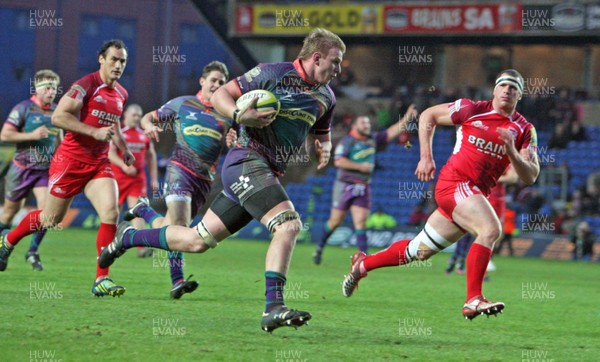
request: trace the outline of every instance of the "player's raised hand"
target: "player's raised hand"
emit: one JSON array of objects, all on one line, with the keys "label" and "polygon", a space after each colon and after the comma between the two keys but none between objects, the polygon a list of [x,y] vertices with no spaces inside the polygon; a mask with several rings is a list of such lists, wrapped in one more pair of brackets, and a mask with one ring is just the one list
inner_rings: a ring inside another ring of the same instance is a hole
[{"label": "player's raised hand", "polygon": [[36,140],[39,140],[48,138],[49,132],[49,131],[46,126],[40,126],[32,132]]},{"label": "player's raised hand", "polygon": [[418,112],[416,107],[414,104],[410,104],[405,114],[407,121],[409,121],[416,118],[418,114]]},{"label": "player's raised hand", "polygon": [[[132,154],[130,150],[127,150],[123,152],[123,161],[127,166],[131,166],[135,161],[136,159],[134,155]],[[137,171],[136,172],[137,174]]]},{"label": "player's raised hand", "polygon": [[106,142],[107,142],[111,141],[112,137],[115,133],[115,125],[111,126],[109,126],[100,128],[96,128],[94,134],[93,133],[93,138],[99,141]]},{"label": "player's raised hand", "polygon": [[434,178],[436,167],[434,159],[421,159],[418,164],[416,169],[415,174],[420,181],[426,182],[431,180]]},{"label": "player's raised hand", "polygon": [[331,152],[331,145],[332,144],[328,143],[329,147],[325,147],[318,139],[315,139],[314,146],[315,144],[315,152],[318,161],[317,170],[319,170],[327,166],[328,163],[330,158]]},{"label": "player's raised hand", "polygon": [[237,142],[237,132],[232,128],[230,128],[226,136],[226,146],[229,148],[231,148],[235,146]]},{"label": "player's raised hand", "polygon": [[274,120],[277,113],[277,110],[266,111],[260,112],[255,108],[259,98],[255,97],[245,108],[239,110],[237,118],[237,122],[244,125],[252,127],[261,128],[265,127],[271,124]]}]

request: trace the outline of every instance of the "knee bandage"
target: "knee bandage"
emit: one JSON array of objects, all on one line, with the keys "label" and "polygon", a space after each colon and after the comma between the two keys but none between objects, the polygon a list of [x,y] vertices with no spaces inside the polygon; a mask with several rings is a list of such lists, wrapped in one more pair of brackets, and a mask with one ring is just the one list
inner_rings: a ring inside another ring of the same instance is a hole
[{"label": "knee bandage", "polygon": [[453,243],[447,240],[443,237],[432,227],[427,223],[424,228],[408,245],[406,251],[406,255],[409,259],[413,260],[417,259],[419,247],[421,243],[425,244],[430,250],[437,252],[441,251]]},{"label": "knee bandage", "polygon": [[210,247],[211,248],[215,248],[218,244],[218,242],[214,237],[207,229],[203,222],[201,220],[196,226],[195,228],[199,236],[203,239],[204,243]]},{"label": "knee bandage", "polygon": [[280,212],[272,218],[271,218],[267,224],[267,228],[271,234],[273,233],[276,226],[280,225],[288,221],[295,220],[300,220],[300,215],[296,211],[288,209]]}]

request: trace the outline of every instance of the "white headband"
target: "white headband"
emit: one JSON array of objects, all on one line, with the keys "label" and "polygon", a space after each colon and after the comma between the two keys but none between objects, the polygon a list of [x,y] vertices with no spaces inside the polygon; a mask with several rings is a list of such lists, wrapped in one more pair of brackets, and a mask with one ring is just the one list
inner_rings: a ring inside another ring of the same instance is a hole
[{"label": "white headband", "polygon": [[58,82],[55,80],[43,80],[35,83],[35,88],[44,88],[48,86],[53,87],[51,88],[57,89],[58,85]]},{"label": "white headband", "polygon": [[523,83],[521,79],[519,78],[506,75],[502,75],[496,80],[494,89],[499,86],[504,84],[508,84],[513,86],[517,89],[521,96],[523,93]]}]

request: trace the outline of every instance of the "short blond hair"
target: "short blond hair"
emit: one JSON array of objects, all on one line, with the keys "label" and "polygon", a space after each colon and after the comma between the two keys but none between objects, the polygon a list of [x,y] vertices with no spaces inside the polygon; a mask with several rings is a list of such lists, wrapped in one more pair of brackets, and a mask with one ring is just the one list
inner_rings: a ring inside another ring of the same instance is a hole
[{"label": "short blond hair", "polygon": [[314,52],[318,52],[322,54],[327,54],[330,49],[335,47],[339,48],[342,53],[345,53],[347,47],[339,36],[328,30],[321,28],[315,28],[303,39],[303,46],[298,56],[299,59],[306,59],[311,56]]},{"label": "short blond hair", "polygon": [[44,81],[49,81],[56,82],[57,85],[60,84],[60,78],[58,74],[53,71],[49,69],[42,69],[35,73],[34,78],[34,84],[36,85]]}]

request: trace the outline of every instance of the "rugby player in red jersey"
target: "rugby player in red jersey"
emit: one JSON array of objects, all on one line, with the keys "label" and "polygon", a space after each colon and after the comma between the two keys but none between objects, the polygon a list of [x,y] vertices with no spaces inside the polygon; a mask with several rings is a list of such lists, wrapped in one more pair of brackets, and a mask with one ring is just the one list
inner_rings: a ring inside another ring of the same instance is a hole
[{"label": "rugby player in red jersey", "polygon": [[[135,157],[135,162],[131,165],[127,165],[123,160],[122,154],[112,142],[110,145],[108,156],[118,185],[119,195],[118,205],[120,211],[123,204],[127,203],[127,208],[131,208],[135,206],[139,198],[148,196],[147,185],[146,164],[148,167],[148,173],[150,177],[150,184],[154,190],[158,190],[158,177],[156,152],[154,146],[149,137],[145,135],[144,131],[140,126],[140,122],[143,115],[143,109],[137,104],[131,104],[126,107],[123,117],[123,126],[122,131],[123,137],[128,147]],[[137,255],[140,257],[149,257],[153,254],[152,249],[148,248],[138,247]],[[138,229],[144,229],[144,221],[141,219],[134,219],[131,224]]]},{"label": "rugby player in red jersey", "polygon": [[494,315],[504,310],[504,303],[490,301],[483,296],[482,289],[483,280],[492,252],[493,244],[501,237],[502,226],[487,197],[510,163],[524,184],[533,184],[537,178],[540,168],[537,156],[537,138],[535,129],[515,108],[523,93],[523,78],[515,69],[502,71],[496,80],[492,100],[476,102],[465,98],[431,107],[422,113],[419,123],[420,159],[415,172],[418,179],[425,182],[433,179],[436,168],[432,153],[432,141],[436,125],[457,126],[457,141],[452,155],[441,171],[436,185],[435,196],[438,207],[429,218],[423,230],[413,240],[399,240],[383,251],[369,256],[359,251],[353,255],[351,271],[343,281],[342,292],[347,297],[351,296],[361,279],[367,276],[368,271],[382,267],[407,264],[415,260],[425,260],[460,239],[467,231],[476,236],[467,258],[467,294],[462,313],[465,318],[472,319],[481,314]]},{"label": "rugby player in red jersey", "polygon": [[[101,221],[96,240],[97,252],[110,243],[115,235],[118,218],[117,197],[117,186],[108,157],[109,143],[111,139],[122,152],[125,164],[130,165],[136,160],[123,139],[119,122],[128,96],[127,91],[117,82],[125,70],[127,59],[127,48],[121,40],[111,40],[104,43],[98,53],[99,70],[85,76],[74,83],[66,94],[60,101],[52,117],[52,124],[68,132],[51,161],[49,172],[49,191],[44,208],[29,213],[15,229],[9,233],[0,235],[0,271],[4,271],[13,248],[22,238],[39,230],[55,227],[64,217],[75,195],[82,191],[94,207]],[[92,288],[92,293],[97,296],[120,296],[125,292],[125,288],[114,283],[108,276],[109,268],[101,268],[97,265],[95,282]]]}]

